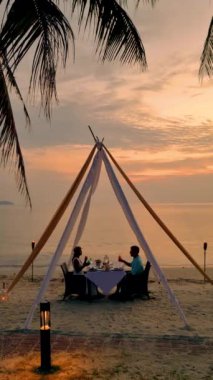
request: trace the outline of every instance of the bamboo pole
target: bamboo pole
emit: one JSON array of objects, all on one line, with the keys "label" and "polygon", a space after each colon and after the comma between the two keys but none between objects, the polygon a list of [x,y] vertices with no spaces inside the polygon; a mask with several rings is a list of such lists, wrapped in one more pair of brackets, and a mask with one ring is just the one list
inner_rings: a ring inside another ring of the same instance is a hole
[{"label": "bamboo pole", "polygon": [[213,284],[213,280],[205,273],[199,265],[188,252],[178,240],[164,223],[159,217],[148,203],[143,197],[122,169],[109,151],[103,143],[103,146],[105,150],[119,171],[129,185],[132,189],[138,198],[149,212],[155,220],[161,227],[164,231],[188,259],[210,283]]},{"label": "bamboo pole", "polygon": [[[204,271],[206,274],[206,255],[208,243],[206,242],[203,243],[204,255]],[[204,278],[204,284],[205,282],[205,276]]]},{"label": "bamboo pole", "polygon": [[28,258],[25,262],[20,270],[6,291],[9,293],[23,275],[26,271],[30,265],[39,253],[45,244],[55,228],[65,211],[68,205],[75,193],[91,161],[94,154],[96,148],[96,144],[95,144],[88,157],[68,192],[51,220],[42,235],[35,247]]}]

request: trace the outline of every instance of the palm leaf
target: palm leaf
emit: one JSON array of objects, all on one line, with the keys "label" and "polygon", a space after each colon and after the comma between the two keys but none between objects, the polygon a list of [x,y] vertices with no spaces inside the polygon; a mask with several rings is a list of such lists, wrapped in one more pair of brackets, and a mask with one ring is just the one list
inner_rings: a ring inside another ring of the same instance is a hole
[{"label": "palm leaf", "polygon": [[2,48],[9,62],[12,63],[12,69],[15,70],[23,58],[32,46],[37,43],[33,60],[30,83],[29,89],[33,91],[38,87],[41,94],[41,103],[44,108],[46,116],[50,117],[51,112],[50,105],[53,98],[57,100],[56,81],[56,72],[60,58],[64,66],[65,65],[68,53],[68,41],[70,36],[74,42],[74,36],[67,20],[63,14],[55,4],[50,0],[15,0],[8,12],[7,17],[4,22],[0,36]]},{"label": "palm leaf", "polygon": [[84,24],[85,28],[94,24],[94,32],[97,45],[96,51],[104,62],[106,60],[112,61],[119,57],[120,61],[123,63],[139,63],[144,70],[147,66],[145,51],[140,37],[134,25],[123,8],[114,0],[72,0],[72,15],[78,7],[79,11],[78,18],[79,28]]},{"label": "palm leaf", "polygon": [[[1,160],[1,164],[6,166],[9,160],[15,156],[16,174],[17,183],[19,191],[25,194],[26,201],[29,203],[30,207],[32,207],[31,203],[31,199],[29,193],[26,176],[24,162],[20,146],[18,137],[13,113],[8,91],[8,84],[9,84],[16,88],[17,93],[22,100],[21,95],[13,75],[8,67],[6,78],[3,70],[6,66],[6,63],[2,64],[2,59],[0,62],[0,140]],[[29,117],[25,105],[24,106],[24,111],[28,121],[29,121]]]},{"label": "palm leaf", "polygon": [[15,90],[23,106],[23,110],[25,115],[27,125],[30,125],[30,117],[28,113],[27,108],[17,83],[13,73],[7,60],[6,56],[1,52],[2,54],[2,68],[4,68],[6,72],[8,80],[8,85],[9,91],[11,87]]},{"label": "palm leaf", "polygon": [[205,75],[209,75],[207,76],[211,77],[213,73],[213,17],[212,17],[208,32],[205,43],[203,51],[201,57],[201,62],[199,70],[199,76],[201,79],[202,80],[204,76]]}]

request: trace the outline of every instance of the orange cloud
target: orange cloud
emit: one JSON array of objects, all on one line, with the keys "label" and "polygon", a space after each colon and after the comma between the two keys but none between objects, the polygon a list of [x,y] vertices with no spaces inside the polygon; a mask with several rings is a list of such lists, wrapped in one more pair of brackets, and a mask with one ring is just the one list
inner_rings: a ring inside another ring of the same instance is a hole
[{"label": "orange cloud", "polygon": [[[180,176],[190,176],[204,174],[208,174],[213,172],[213,165],[212,163],[213,153],[200,151],[190,152],[178,150],[178,148],[172,147],[170,149],[159,151],[155,150],[139,151],[131,149],[127,150],[118,148],[110,149],[110,151],[118,163],[124,170],[133,182],[147,181],[158,178],[163,178],[171,176],[177,177]],[[92,148],[90,145],[67,145],[63,146],[60,145],[52,147],[37,148],[24,151],[25,160],[29,170],[48,172],[53,172],[59,175],[69,177],[76,175],[84,163],[88,155]]]},{"label": "orange cloud", "polygon": [[24,155],[28,168],[34,170],[39,171],[43,171],[54,172],[61,175],[69,176],[73,175],[79,171],[81,167],[84,163],[91,149],[91,146],[82,145],[66,145],[60,146],[38,148],[32,148],[24,151]]}]

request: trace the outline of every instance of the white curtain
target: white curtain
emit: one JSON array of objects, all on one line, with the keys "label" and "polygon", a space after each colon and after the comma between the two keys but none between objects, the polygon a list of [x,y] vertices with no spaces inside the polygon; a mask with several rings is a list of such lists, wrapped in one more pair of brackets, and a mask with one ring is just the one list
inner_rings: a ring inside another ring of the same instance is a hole
[{"label": "white curtain", "polygon": [[169,285],[164,274],[161,270],[155,258],[138,225],[133,214],[125,196],[119,183],[112,168],[110,163],[103,149],[101,152],[106,169],[108,176],[116,196],[122,208],[127,220],[135,235],[141,247],[144,251],[148,260],[149,260],[153,267],[153,268],[164,287],[167,292],[168,297],[170,301],[176,308],[181,318],[184,322],[187,327],[188,324],[183,311],[175,295]]},{"label": "white curtain", "polygon": [[100,165],[101,157],[99,149],[93,160],[93,162],[76,202],[65,229],[60,240],[56,250],[53,256],[47,271],[46,275],[43,280],[39,292],[32,305],[29,313],[25,322],[24,328],[28,329],[31,323],[33,316],[35,310],[37,306],[41,301],[46,290],[55,268],[60,257],[65,247],[76,221],[79,214],[85,198],[88,191],[92,185],[96,177],[97,179],[97,171],[100,170]]},{"label": "white curtain", "polygon": [[46,275],[44,278],[37,296],[33,303],[25,323],[25,328],[29,328],[35,310],[38,304],[41,300],[46,290],[56,265],[65,247],[82,207],[88,193],[88,196],[82,213],[75,240],[75,245],[78,242],[84,230],[89,210],[92,195],[96,188],[100,174],[102,158],[103,159],[109,179],[111,183],[116,196],[133,231],[141,247],[144,251],[153,268],[167,292],[169,299],[175,306],[181,318],[187,327],[188,325],[185,316],[177,299],[173,292],[170,288],[166,279],[148,245],[136,221],[119,183],[108,159],[104,151],[103,150],[99,150],[94,157],[93,162],[74,207],[66,226],[66,227],[51,261]]},{"label": "white curtain", "polygon": [[91,198],[95,191],[96,190],[100,175],[101,169],[102,159],[99,159],[97,165],[97,169],[94,175],[94,178],[89,191],[88,196],[83,209],[80,220],[75,239],[74,240],[73,246],[72,248],[70,257],[68,261],[68,267],[69,267],[72,261],[73,254],[73,250],[75,246],[77,246],[79,241],[80,241],[82,235],[87,221],[89,212],[91,200]]}]

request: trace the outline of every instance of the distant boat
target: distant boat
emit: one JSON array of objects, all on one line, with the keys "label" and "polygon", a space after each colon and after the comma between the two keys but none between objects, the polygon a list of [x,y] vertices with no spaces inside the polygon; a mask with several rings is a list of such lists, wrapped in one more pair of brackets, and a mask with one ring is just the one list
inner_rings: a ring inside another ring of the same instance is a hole
[{"label": "distant boat", "polygon": [[14,205],[14,203],[6,200],[2,200],[2,202],[0,199],[0,206],[3,205],[11,205],[9,206]]}]

